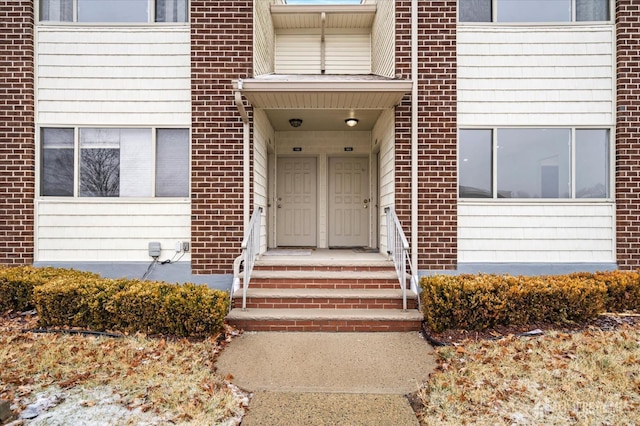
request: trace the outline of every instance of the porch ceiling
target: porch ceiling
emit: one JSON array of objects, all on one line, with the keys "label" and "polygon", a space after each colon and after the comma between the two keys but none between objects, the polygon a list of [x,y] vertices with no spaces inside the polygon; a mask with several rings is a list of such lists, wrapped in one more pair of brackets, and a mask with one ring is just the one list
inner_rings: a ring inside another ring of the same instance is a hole
[{"label": "porch ceiling", "polygon": [[[237,82],[237,87],[254,108],[260,108],[266,111],[275,130],[369,130],[374,124],[381,111],[399,104],[404,95],[411,91],[411,81],[368,75],[339,76],[335,75],[298,75],[294,76],[278,75],[268,75]],[[356,127],[348,128],[343,121],[351,116],[361,120]],[[302,118],[303,126],[293,129],[287,121],[292,118]]]}]

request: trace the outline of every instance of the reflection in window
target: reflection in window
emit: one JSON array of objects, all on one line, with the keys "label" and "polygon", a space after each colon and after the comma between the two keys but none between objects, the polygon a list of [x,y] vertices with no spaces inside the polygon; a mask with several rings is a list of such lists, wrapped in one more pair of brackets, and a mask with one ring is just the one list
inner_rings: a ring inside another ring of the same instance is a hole
[{"label": "reflection in window", "polygon": [[148,0],[121,0],[117,1],[109,0],[77,0],[78,14],[78,22],[149,22]]},{"label": "reflection in window", "polygon": [[161,197],[187,197],[189,194],[189,129],[157,129],[157,136],[156,165],[156,196]]},{"label": "reflection in window", "polygon": [[[41,128],[41,188],[40,192],[42,196],[74,196],[74,188],[80,197],[189,197],[190,134],[188,129],[114,128],[78,128],[78,138],[74,138],[75,128]],[[74,174],[75,162],[79,161],[78,173]],[[153,138],[154,130],[156,133],[155,150]]]},{"label": "reflection in window", "polygon": [[482,129],[459,130],[459,196],[465,198],[492,198],[492,130]]},{"label": "reflection in window", "polygon": [[[610,131],[606,129],[576,129],[573,133],[571,128],[501,128],[497,129],[459,129],[459,198],[528,198],[535,199],[610,198]],[[493,151],[497,153],[492,162]],[[495,136],[492,141],[492,132]]]},{"label": "reflection in window", "polygon": [[80,134],[80,197],[119,197],[120,183],[120,146],[119,135],[111,129],[81,129]]},{"label": "reflection in window", "polygon": [[492,0],[459,0],[459,22],[492,22],[492,10],[491,6]]},{"label": "reflection in window", "polygon": [[[537,23],[558,22],[570,22],[574,19],[578,21],[610,21],[609,0],[474,0],[459,0],[459,22],[533,22]],[[575,9],[575,18],[571,15]],[[494,3],[496,10],[491,10]]]},{"label": "reflection in window", "polygon": [[571,22],[571,0],[545,0],[542,2],[539,0],[497,0],[497,22]]},{"label": "reflection in window", "polygon": [[41,144],[42,148],[41,163],[41,196],[73,196],[74,170],[74,128],[45,128],[41,130]]},{"label": "reflection in window", "polygon": [[609,11],[609,0],[576,0],[576,21],[608,21],[610,16]]},{"label": "reflection in window", "polygon": [[187,4],[187,0],[155,0],[156,22],[187,22],[188,13]]},{"label": "reflection in window", "polygon": [[63,22],[69,22],[73,21],[73,0],[41,0],[39,8],[40,17],[40,21]]},{"label": "reflection in window", "polygon": [[[188,0],[131,0],[39,0],[40,22],[68,22],[109,23],[133,23],[162,22],[188,22]],[[74,18],[74,8],[78,16]],[[154,17],[151,10],[155,10],[155,17]]]},{"label": "reflection in window", "polygon": [[510,198],[569,198],[571,186],[571,129],[498,129],[497,138],[497,171],[498,193],[501,197]]},{"label": "reflection in window", "polygon": [[576,180],[576,198],[609,198],[609,131],[605,129],[586,129],[584,130],[576,130],[575,142]]}]

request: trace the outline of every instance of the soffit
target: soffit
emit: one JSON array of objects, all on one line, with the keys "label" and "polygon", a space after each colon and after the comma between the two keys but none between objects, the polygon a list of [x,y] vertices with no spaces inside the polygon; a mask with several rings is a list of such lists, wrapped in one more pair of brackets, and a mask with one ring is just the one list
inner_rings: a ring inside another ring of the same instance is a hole
[{"label": "soffit", "polygon": [[370,75],[362,76],[331,76],[327,75],[297,76],[271,75],[244,80],[237,83],[238,87],[253,107],[265,109],[345,109],[380,110],[390,108],[400,103],[404,95],[411,91],[411,82],[406,80],[392,79]]},{"label": "soffit", "polygon": [[274,29],[281,29],[321,28],[322,24],[321,19],[323,12],[326,17],[325,24],[325,28],[371,28],[375,17],[376,9],[376,4],[369,5],[271,5],[271,13]]}]

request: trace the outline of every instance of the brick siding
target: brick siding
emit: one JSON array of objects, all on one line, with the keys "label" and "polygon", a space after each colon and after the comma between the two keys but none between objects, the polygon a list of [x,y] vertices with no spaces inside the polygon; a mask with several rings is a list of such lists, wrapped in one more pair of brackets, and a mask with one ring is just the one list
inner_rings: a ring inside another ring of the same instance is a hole
[{"label": "brick siding", "polygon": [[[418,224],[419,269],[455,269],[457,265],[457,107],[456,84],[456,1],[418,2],[418,164],[419,197]],[[405,230],[410,231],[411,199],[411,100],[408,95],[396,109],[396,210]],[[396,0],[396,72],[404,79],[411,79],[411,2],[407,0]]]},{"label": "brick siding", "polygon": [[232,80],[252,76],[252,63],[253,1],[191,0],[192,149],[192,269],[194,274],[231,274],[234,258],[240,254],[240,245],[243,235],[243,128],[241,118],[234,103]]},{"label": "brick siding", "polygon": [[2,94],[0,103],[0,264],[7,265],[29,264],[33,262],[34,240],[35,143],[34,106],[34,8],[32,0],[1,0],[0,5],[0,60],[2,64],[0,71],[0,90]]},{"label": "brick siding", "polygon": [[632,269],[640,267],[640,151],[639,147],[640,127],[640,6],[636,0],[617,0],[616,6],[617,94],[616,140],[615,144],[616,154],[615,174],[616,202],[617,259],[620,269]]}]

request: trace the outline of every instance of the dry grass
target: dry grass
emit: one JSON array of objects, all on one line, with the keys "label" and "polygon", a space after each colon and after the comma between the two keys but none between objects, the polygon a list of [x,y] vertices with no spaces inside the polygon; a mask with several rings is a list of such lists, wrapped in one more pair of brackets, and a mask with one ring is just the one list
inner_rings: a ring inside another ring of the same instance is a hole
[{"label": "dry grass", "polygon": [[[136,336],[123,338],[89,337],[77,335],[24,333],[22,329],[34,326],[33,319],[10,319],[6,317],[0,318],[0,399],[9,399],[19,411],[39,393],[54,388],[62,391],[81,388],[94,389],[107,386],[119,396],[118,401],[130,410],[141,412],[156,413],[161,419],[181,424],[215,424],[237,416],[242,410],[240,399],[234,396],[223,379],[214,374],[214,356],[220,349],[214,338],[193,343],[185,339],[174,341]],[[84,405],[91,405],[96,401],[85,401]]]},{"label": "dry grass", "polygon": [[569,425],[640,425],[640,325],[626,325],[612,331],[604,331],[593,328],[577,333],[550,332],[540,337],[510,337],[497,341],[470,342],[438,349],[441,366],[419,393],[424,406],[419,415],[423,424],[430,425],[494,424]]}]

